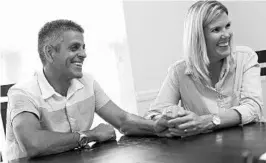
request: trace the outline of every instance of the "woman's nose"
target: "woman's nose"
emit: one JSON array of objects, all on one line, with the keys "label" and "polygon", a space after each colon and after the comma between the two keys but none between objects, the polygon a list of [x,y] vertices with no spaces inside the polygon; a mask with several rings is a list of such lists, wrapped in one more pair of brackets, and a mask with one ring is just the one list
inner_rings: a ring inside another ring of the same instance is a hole
[{"label": "woman's nose", "polygon": [[222,36],[223,38],[227,38],[231,36],[231,31],[226,29],[225,29],[222,34]]}]

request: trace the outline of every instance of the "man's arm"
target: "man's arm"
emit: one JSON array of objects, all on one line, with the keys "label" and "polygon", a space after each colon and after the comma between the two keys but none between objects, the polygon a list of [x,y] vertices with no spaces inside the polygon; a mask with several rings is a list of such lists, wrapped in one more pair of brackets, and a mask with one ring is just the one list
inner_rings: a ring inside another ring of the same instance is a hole
[{"label": "man's arm", "polygon": [[158,133],[162,130],[166,128],[167,122],[148,120],[136,115],[128,113],[120,108],[114,103],[110,100],[110,101],[96,112],[105,120],[109,123],[111,124],[121,132],[126,135],[158,135]]},{"label": "man's arm", "polygon": [[[78,147],[79,135],[78,133],[65,133],[53,132],[45,130],[42,129],[40,123],[38,119],[33,113],[27,112],[23,112],[14,117],[12,124],[15,136],[17,140],[22,151],[26,152],[28,157],[33,157],[37,156],[53,154],[62,152],[70,150],[75,148]],[[89,137],[92,141],[94,139],[93,134]]]}]

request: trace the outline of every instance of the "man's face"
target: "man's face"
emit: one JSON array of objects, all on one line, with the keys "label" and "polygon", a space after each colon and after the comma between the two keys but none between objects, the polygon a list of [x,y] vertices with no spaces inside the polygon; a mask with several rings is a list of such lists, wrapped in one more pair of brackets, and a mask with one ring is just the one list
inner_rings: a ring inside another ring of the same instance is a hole
[{"label": "man's face", "polygon": [[60,50],[54,53],[56,54],[53,57],[53,62],[52,64],[55,71],[60,72],[57,74],[63,75],[64,78],[70,79],[77,78],[81,78],[83,75],[82,70],[83,62],[86,57],[84,40],[83,35],[82,33],[74,31],[65,31],[62,36],[63,40],[60,44]]}]

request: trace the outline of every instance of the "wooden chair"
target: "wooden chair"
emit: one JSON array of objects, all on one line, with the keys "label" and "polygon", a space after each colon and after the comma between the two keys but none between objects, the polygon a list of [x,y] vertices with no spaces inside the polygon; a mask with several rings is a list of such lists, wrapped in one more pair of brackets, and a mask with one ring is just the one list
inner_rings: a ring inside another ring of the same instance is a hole
[{"label": "wooden chair", "polygon": [[261,71],[260,75],[262,76],[266,76],[266,50],[262,50],[260,51],[256,51],[256,52],[258,56],[258,61],[261,67]]},{"label": "wooden chair", "polygon": [[10,87],[14,85],[15,84],[10,84],[6,85],[1,85],[1,115],[2,123],[4,127],[4,131],[6,134],[6,118],[7,104],[8,102],[7,93]]},{"label": "wooden chair", "polygon": [[261,74],[262,93],[263,95],[263,102],[264,106],[263,111],[264,117],[266,117],[266,108],[265,110],[266,102],[266,50],[262,50],[260,51],[256,51],[256,52],[258,56],[258,61],[260,65],[261,69],[260,76]]},{"label": "wooden chair", "polygon": [[[6,131],[6,118],[7,106],[8,102],[7,93],[10,87],[14,85],[15,84],[9,84],[7,85],[1,85],[1,99],[0,97],[1,105],[1,109],[0,107],[1,113],[0,111],[1,116],[0,117],[2,121],[4,133],[0,133],[1,134],[4,136],[5,139]],[[1,151],[0,152],[0,161],[3,161]]]}]

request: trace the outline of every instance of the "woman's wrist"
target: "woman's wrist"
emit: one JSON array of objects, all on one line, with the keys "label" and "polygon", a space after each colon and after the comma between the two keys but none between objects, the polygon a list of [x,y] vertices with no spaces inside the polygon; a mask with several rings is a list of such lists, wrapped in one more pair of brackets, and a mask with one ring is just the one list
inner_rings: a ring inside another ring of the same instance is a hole
[{"label": "woman's wrist", "polygon": [[163,116],[162,114],[158,114],[153,116],[152,115],[151,120],[155,121],[159,119]]},{"label": "woman's wrist", "polygon": [[203,128],[203,132],[208,131],[214,130],[215,126],[213,122],[213,115],[211,114],[207,114],[209,115],[205,115],[201,116],[202,120]]},{"label": "woman's wrist", "polygon": [[242,125],[242,116],[240,112],[236,109],[232,109],[238,114],[239,118],[239,122],[238,125]]}]

